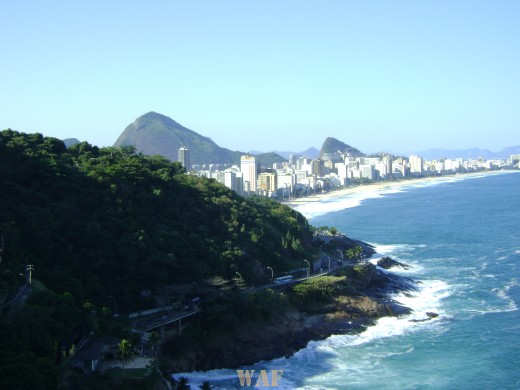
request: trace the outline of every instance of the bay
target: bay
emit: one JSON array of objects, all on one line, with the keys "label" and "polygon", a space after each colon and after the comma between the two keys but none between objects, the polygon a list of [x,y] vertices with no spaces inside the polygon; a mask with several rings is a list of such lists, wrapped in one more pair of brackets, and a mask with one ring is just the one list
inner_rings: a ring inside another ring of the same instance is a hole
[{"label": "bay", "polygon": [[[409,270],[391,271],[415,279],[420,289],[414,296],[399,295],[394,298],[415,310],[411,315],[403,318],[384,318],[358,336],[336,335],[322,341],[314,341],[291,357],[259,363],[250,369],[284,370],[278,389],[520,389],[520,260],[520,173],[500,173],[498,174],[467,177],[462,176],[350,196],[343,199],[330,199],[301,210],[315,226],[334,226],[350,237],[369,242],[376,247],[379,256],[386,255],[412,266]],[[241,388],[234,370],[216,370],[203,373],[189,373],[190,383],[195,385],[207,379],[217,388],[230,389]],[[427,311],[435,311],[440,316],[428,322],[414,322],[410,320],[425,318]]]}]

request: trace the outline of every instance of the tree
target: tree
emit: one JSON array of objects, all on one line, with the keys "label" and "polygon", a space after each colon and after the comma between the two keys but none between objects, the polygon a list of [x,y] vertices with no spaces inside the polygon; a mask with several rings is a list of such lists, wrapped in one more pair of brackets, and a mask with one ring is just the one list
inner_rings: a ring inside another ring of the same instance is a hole
[{"label": "tree", "polygon": [[177,385],[177,390],[187,390],[190,388],[188,384],[189,379],[186,377],[180,377],[180,378]]},{"label": "tree", "polygon": [[209,390],[213,389],[213,387],[208,381],[204,381],[200,386],[199,384],[199,388],[202,390]]},{"label": "tree", "polygon": [[126,364],[133,360],[135,354],[133,350],[133,347],[128,339],[122,339],[120,343],[118,345],[118,357],[122,364],[123,368],[123,374],[125,377],[125,368]]},{"label": "tree", "polygon": [[345,252],[346,256],[349,260],[361,260],[363,256],[363,248],[359,245],[355,247],[350,249],[349,249]]},{"label": "tree", "polygon": [[153,330],[150,334],[149,343],[152,349],[153,356],[154,355],[157,353],[157,348],[161,341],[158,332],[154,331]]}]

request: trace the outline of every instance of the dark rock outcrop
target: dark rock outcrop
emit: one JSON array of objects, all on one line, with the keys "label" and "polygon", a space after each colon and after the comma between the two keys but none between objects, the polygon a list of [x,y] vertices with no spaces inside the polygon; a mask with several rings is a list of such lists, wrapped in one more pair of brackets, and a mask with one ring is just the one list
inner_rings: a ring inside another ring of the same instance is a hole
[{"label": "dark rock outcrop", "polygon": [[426,312],[426,314],[427,318],[421,319],[413,319],[409,321],[412,322],[417,322],[415,323],[430,321],[430,320],[438,317],[439,315],[438,313],[432,312]]},{"label": "dark rock outcrop", "polygon": [[406,270],[410,268],[410,266],[406,264],[396,261],[390,258],[385,256],[378,260],[377,265],[385,269],[390,269],[394,267],[398,267],[402,268]]}]

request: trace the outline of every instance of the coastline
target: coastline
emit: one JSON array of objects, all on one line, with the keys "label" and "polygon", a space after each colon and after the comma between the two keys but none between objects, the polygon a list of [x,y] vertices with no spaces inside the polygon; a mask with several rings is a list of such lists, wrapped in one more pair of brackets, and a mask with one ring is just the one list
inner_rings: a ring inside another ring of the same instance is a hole
[{"label": "coastline", "polygon": [[439,181],[451,181],[454,179],[477,177],[488,175],[518,172],[517,170],[488,170],[484,171],[438,176],[419,178],[404,179],[393,181],[384,181],[365,184],[353,187],[346,187],[341,189],[313,195],[306,197],[292,198],[282,201],[281,203],[293,208],[309,204],[318,203],[323,201],[346,197],[366,192],[376,192],[394,189]]},{"label": "coastline", "polygon": [[[373,367],[375,362],[383,364],[385,369],[395,368],[396,359],[402,359],[403,367],[409,367],[406,363],[417,361],[424,367],[431,367],[432,358],[440,366],[439,373],[432,374],[442,383],[443,369],[443,356],[453,341],[453,336],[443,330],[455,326],[459,332],[456,336],[464,338],[466,325],[453,321],[455,310],[452,304],[458,300],[457,285],[466,294],[466,283],[473,286],[489,287],[491,301],[477,301],[465,318],[479,318],[472,327],[473,334],[479,335],[481,319],[488,318],[484,332],[492,332],[497,313],[505,312],[504,316],[514,315],[514,297],[509,290],[509,286],[514,286],[514,273],[508,274],[507,283],[495,279],[496,272],[491,273],[486,262],[480,268],[472,261],[486,255],[490,258],[508,258],[509,264],[514,264],[514,256],[518,256],[518,248],[507,235],[508,241],[501,246],[508,249],[497,253],[495,245],[485,245],[490,248],[488,253],[471,254],[472,248],[466,248],[466,256],[461,256],[460,262],[464,261],[462,266],[456,261],[452,261],[452,246],[435,250],[435,257],[421,265],[419,260],[428,260],[431,252],[414,254],[414,250],[432,244],[421,240],[386,241],[380,250],[376,249],[379,254],[388,254],[411,265],[411,272],[396,272],[414,279],[418,288],[417,292],[398,294],[390,297],[414,310],[413,314],[398,318],[389,317],[378,319],[374,327],[369,321],[365,327],[332,330],[333,337],[319,342],[312,342],[304,349],[294,354],[294,358],[288,359],[283,358],[258,362],[243,369],[283,369],[287,372],[284,381],[285,388],[297,388],[325,386],[332,383],[357,383],[359,373],[368,373],[364,382],[367,388],[382,386],[385,377],[379,369]],[[496,175],[479,175],[483,181],[464,176],[459,178],[445,177],[437,183],[427,183],[410,188],[409,192],[415,196],[414,192],[423,199],[431,199],[433,192],[456,191],[458,186],[482,187],[470,193],[479,196],[482,191],[492,194],[490,199],[494,199],[495,186],[488,186],[486,182],[497,180],[503,184],[516,183],[520,176],[504,175],[508,173],[519,173],[515,171],[495,171]],[[186,374],[192,382],[214,379],[218,383],[238,383],[235,370],[225,370],[190,372]],[[424,376],[407,376],[408,371],[399,368],[394,378],[402,388],[410,384],[420,387],[424,382]],[[313,325],[320,330],[334,326],[328,321],[330,314],[326,317],[314,317],[304,321],[304,325]],[[445,366],[450,374],[465,367],[466,355],[462,355],[454,368]],[[430,343],[433,331],[442,344],[442,348]],[[476,275],[467,271],[469,266],[485,272]],[[485,370],[485,365],[467,373],[479,373]],[[449,380],[455,386],[460,380],[456,376]],[[457,248],[468,247],[464,242],[457,242]],[[492,352],[488,361],[491,365],[496,354]],[[464,313],[466,300],[459,302]],[[358,325],[363,325],[348,319],[342,323],[351,321]],[[272,340],[262,339],[266,345]],[[464,225],[467,221],[462,221],[457,227]],[[510,330],[509,322],[503,326]],[[489,239],[494,243],[498,236]],[[425,347],[416,349],[416,344]],[[497,191],[502,194],[511,191]],[[399,257],[406,251],[406,257]],[[450,277],[456,273],[456,280]],[[266,333],[272,329],[265,328]],[[363,360],[355,359],[362,356]]]},{"label": "coastline", "polygon": [[270,319],[242,326],[231,335],[222,334],[213,339],[190,344],[189,352],[183,351],[182,356],[163,356],[171,370],[173,376],[189,376],[189,372],[202,372],[219,369],[234,369],[257,364],[261,362],[290,356],[304,348],[312,341],[323,340],[333,335],[358,335],[384,317],[405,317],[412,313],[412,309],[395,301],[392,297],[399,293],[411,294],[419,288],[412,279],[381,270],[369,262],[361,265],[361,270],[343,272],[336,282],[337,292],[325,302],[307,309],[290,305],[278,311]]},{"label": "coastline", "polygon": [[[369,263],[370,274],[354,278],[349,274],[349,279],[359,284],[352,290],[348,288],[323,305],[317,310],[308,311],[293,307],[281,311],[270,321],[263,322],[238,330],[234,333],[200,346],[191,345],[189,353],[177,360],[169,360],[172,376],[190,376],[194,373],[204,376],[205,372],[222,369],[234,370],[241,367],[254,366],[266,361],[292,356],[298,351],[307,347],[309,342],[323,340],[335,335],[355,336],[361,334],[374,325],[381,319],[386,318],[385,323],[396,320],[405,321],[411,325],[421,324],[436,320],[439,315],[434,305],[416,310],[414,306],[396,301],[396,295],[415,298],[422,291],[421,282],[400,274],[379,269]],[[436,182],[451,182],[468,178],[520,172],[516,170],[497,170],[455,175],[449,175],[370,184],[291,200],[283,203],[291,207],[295,207],[312,204],[360,193],[382,191]]]}]

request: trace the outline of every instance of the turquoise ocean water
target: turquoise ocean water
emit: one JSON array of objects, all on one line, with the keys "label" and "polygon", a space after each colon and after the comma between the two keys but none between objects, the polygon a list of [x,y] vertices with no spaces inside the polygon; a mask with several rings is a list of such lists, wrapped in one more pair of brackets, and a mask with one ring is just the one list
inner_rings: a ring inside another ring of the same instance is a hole
[{"label": "turquoise ocean water", "polygon": [[[368,242],[377,247],[378,256],[386,255],[413,266],[409,271],[393,271],[416,280],[420,290],[412,296],[396,295],[395,299],[415,310],[410,316],[403,318],[384,318],[358,336],[336,335],[322,341],[313,342],[293,356],[259,363],[249,369],[284,370],[278,389],[520,389],[520,172],[472,177],[441,178],[430,182],[386,190],[372,191],[300,206],[299,210],[316,226],[335,226],[350,237]],[[217,389],[241,389],[235,370],[215,370],[208,372],[187,374],[194,388],[204,380],[209,380]],[[425,318],[427,310],[439,313],[439,317],[427,322],[414,322],[409,320]]]}]

